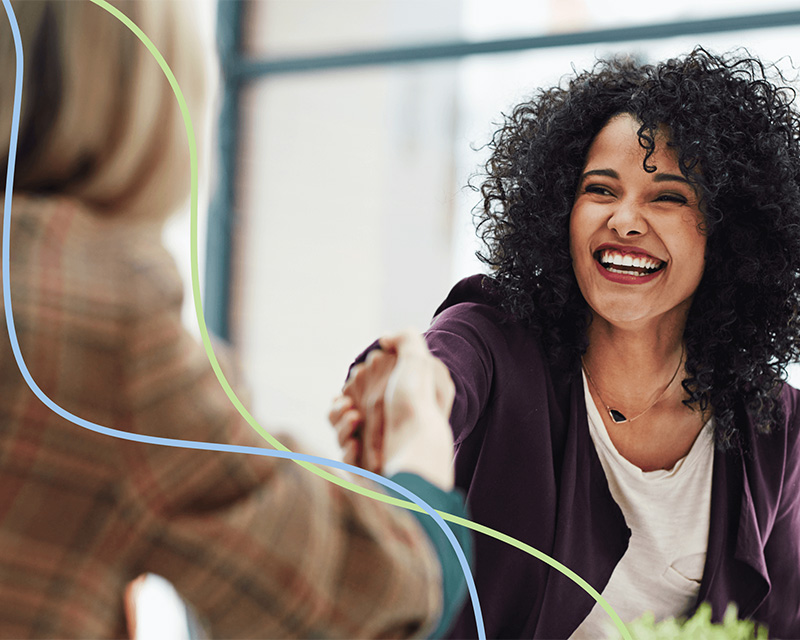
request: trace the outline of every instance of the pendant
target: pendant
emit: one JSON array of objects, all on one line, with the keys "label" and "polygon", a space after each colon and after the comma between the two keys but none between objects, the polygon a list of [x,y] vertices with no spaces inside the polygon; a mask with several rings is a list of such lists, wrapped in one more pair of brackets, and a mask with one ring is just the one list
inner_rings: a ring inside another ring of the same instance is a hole
[{"label": "pendant", "polygon": [[614,423],[620,424],[621,423],[627,422],[627,418],[620,412],[614,409],[608,408],[609,414]]}]

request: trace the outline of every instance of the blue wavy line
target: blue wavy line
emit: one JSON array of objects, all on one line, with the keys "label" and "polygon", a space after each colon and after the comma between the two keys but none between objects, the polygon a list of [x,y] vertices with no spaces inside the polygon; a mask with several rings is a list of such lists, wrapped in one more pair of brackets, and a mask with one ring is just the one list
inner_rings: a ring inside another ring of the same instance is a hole
[{"label": "blue wavy line", "polygon": [[9,0],[2,0],[12,30],[16,54],[16,72],[11,133],[10,139],[3,213],[2,246],[2,284],[6,323],[12,348],[16,363],[24,379],[34,394],[53,412],[76,425],[94,432],[129,441],[186,449],[239,453],[303,461],[344,470],[369,479],[392,489],[423,509],[445,533],[457,556],[466,580],[473,606],[479,638],[485,640],[485,632],[480,605],[473,577],[466,558],[454,535],[439,514],[429,505],[415,494],[399,484],[372,472],[334,460],[311,455],[237,445],[230,445],[135,434],[103,426],[84,419],[65,410],[53,401],[39,388],[28,369],[19,347],[13,316],[10,287],[10,219],[14,176],[20,119],[24,63],[21,38],[15,14]]}]

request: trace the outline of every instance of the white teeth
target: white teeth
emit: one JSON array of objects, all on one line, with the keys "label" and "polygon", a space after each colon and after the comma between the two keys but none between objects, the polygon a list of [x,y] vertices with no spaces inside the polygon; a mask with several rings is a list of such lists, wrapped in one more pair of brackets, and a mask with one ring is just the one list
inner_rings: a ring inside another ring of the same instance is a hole
[{"label": "white teeth", "polygon": [[[603,250],[600,255],[600,262],[607,267],[611,265],[626,267],[631,267],[652,270],[659,268],[663,263],[658,260],[640,256],[635,257],[630,254],[622,254],[616,251],[610,250]],[[623,273],[631,273],[628,270]]]},{"label": "white teeth", "polygon": [[606,270],[610,272],[620,274],[638,277],[643,277],[649,275],[649,273],[643,272],[629,271],[625,271],[620,269],[616,269],[612,267],[606,267]]}]

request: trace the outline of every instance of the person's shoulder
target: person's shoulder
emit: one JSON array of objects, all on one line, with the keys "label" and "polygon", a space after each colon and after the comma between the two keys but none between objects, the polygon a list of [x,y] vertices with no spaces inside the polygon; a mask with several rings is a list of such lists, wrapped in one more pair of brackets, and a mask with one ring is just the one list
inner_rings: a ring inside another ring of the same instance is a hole
[{"label": "person's shoulder", "polygon": [[498,331],[507,335],[515,333],[533,335],[530,327],[511,314],[503,305],[503,298],[499,285],[492,277],[484,274],[476,274],[460,280],[454,285],[445,299],[439,306],[434,315],[432,325],[435,327],[445,322],[456,320],[463,322],[477,322],[485,328],[493,327]]},{"label": "person's shoulder", "polygon": [[790,460],[796,460],[800,463],[800,391],[787,382],[782,382],[779,397],[783,412],[783,418],[780,423],[772,425],[771,429],[765,433],[757,433],[750,421],[746,439],[746,447],[749,452],[749,458],[755,463],[761,464],[767,468],[782,468],[785,461]]},{"label": "person's shoulder", "polygon": [[440,304],[435,313],[435,318],[446,310],[459,305],[478,305],[490,308],[499,314],[501,307],[501,297],[492,278],[484,274],[474,274],[458,281],[451,289],[444,301]]},{"label": "person's shoulder", "polygon": [[182,284],[172,258],[161,242],[159,225],[130,222],[99,214],[74,198],[15,195],[12,210],[11,278],[17,282],[24,281],[26,288],[46,287],[50,303],[82,310],[99,318],[115,318],[145,311],[154,306],[178,304],[182,297]]},{"label": "person's shoulder", "polygon": [[495,358],[502,357],[506,353],[519,355],[524,354],[528,362],[540,360],[544,363],[544,356],[536,332],[506,311],[503,306],[501,294],[497,285],[490,276],[479,274],[460,280],[453,288],[437,310],[430,328],[427,334],[443,333],[455,334],[487,353],[493,353]]},{"label": "person's shoulder", "polygon": [[764,437],[758,438],[755,455],[761,466],[759,478],[775,478],[775,496],[781,496],[785,504],[793,504],[795,509],[800,502],[800,390],[784,381],[780,394],[785,420]]},{"label": "person's shoulder", "polygon": [[788,413],[795,415],[800,414],[800,389],[799,389],[788,382],[781,383],[781,389],[780,396],[784,406]]},{"label": "person's shoulder", "polygon": [[785,381],[782,385],[780,397],[783,406],[785,419],[785,430],[789,439],[794,442],[794,448],[800,448],[800,390]]},{"label": "person's shoulder", "polygon": [[460,280],[454,285],[445,299],[436,310],[433,319],[432,328],[441,327],[446,324],[459,323],[471,324],[476,323],[485,328],[494,327],[499,330],[504,326],[517,324],[512,317],[507,314],[502,307],[502,299],[492,278],[482,274],[476,274]]}]

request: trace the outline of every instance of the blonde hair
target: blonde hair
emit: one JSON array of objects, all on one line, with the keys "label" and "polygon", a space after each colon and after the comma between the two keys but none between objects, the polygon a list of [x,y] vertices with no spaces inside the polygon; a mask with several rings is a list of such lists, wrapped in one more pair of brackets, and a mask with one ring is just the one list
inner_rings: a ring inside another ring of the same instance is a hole
[{"label": "blonde hair", "polygon": [[[185,128],[175,96],[157,62],[133,33],[106,10],[87,0],[17,0],[12,3],[20,27],[25,63],[21,119],[14,192],[68,195],[77,198],[100,214],[150,218],[165,217],[186,200],[189,183],[189,153]],[[195,127],[203,118],[206,65],[199,38],[184,14],[186,0],[113,0],[113,4],[134,21],[154,43],[171,67],[187,100]],[[16,57],[10,28],[3,28],[0,41],[0,149],[7,149],[12,112]]]}]

